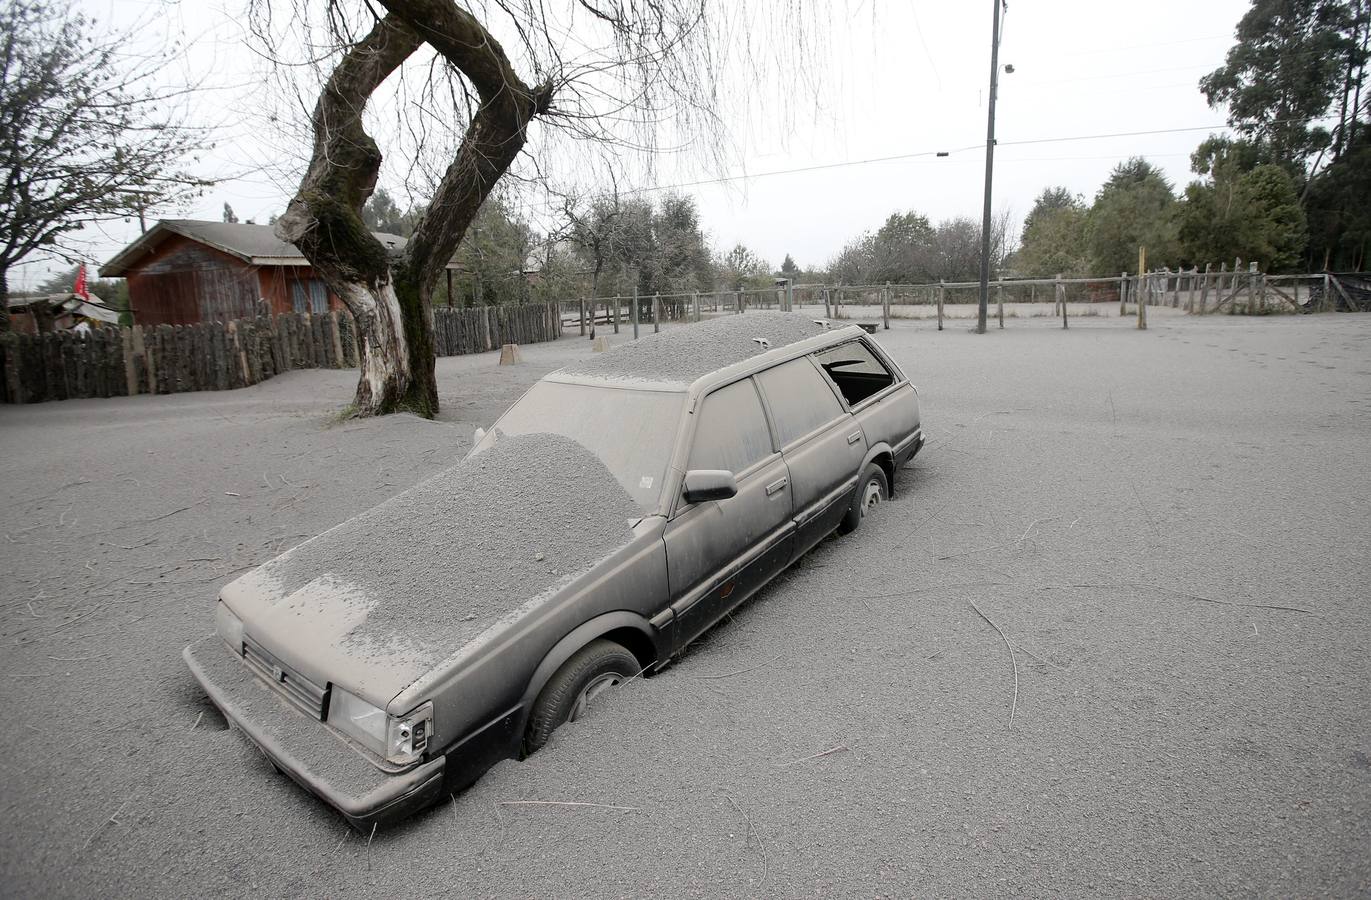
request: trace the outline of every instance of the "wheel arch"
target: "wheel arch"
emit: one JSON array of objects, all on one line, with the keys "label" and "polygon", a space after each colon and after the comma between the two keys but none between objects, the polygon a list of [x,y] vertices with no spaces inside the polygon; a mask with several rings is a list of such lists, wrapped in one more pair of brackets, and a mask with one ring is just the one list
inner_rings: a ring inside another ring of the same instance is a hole
[{"label": "wheel arch", "polygon": [[886,477],[888,496],[893,497],[895,490],[895,472],[893,451],[889,444],[880,442],[869,449],[858,472],[864,471],[868,465],[874,462],[879,465]]},{"label": "wheel arch", "polygon": [[533,702],[559,668],[577,652],[596,639],[607,638],[623,645],[634,655],[643,669],[651,667],[660,657],[652,626],[639,614],[624,610],[599,615],[574,629],[554,645],[535,669],[523,695],[518,733],[522,734]]}]

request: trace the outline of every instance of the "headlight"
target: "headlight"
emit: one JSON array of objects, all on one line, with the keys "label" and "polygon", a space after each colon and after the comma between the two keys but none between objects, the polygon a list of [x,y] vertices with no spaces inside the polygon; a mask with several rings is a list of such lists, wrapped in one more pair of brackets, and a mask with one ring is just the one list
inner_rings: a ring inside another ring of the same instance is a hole
[{"label": "headlight", "polygon": [[215,617],[216,631],[225,641],[235,654],[241,656],[243,652],[244,627],[242,621],[229,608],[222,600],[217,603]]},{"label": "headlight", "polygon": [[432,703],[424,704],[406,716],[395,717],[335,685],[332,689],[327,720],[329,724],[371,751],[397,765],[409,764],[422,758],[432,730]]}]

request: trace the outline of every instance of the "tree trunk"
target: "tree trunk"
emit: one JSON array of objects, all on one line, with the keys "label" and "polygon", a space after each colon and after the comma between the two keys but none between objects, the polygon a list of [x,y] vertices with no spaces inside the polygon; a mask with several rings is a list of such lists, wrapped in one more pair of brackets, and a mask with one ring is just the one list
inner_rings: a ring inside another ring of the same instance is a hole
[{"label": "tree trunk", "polygon": [[[406,410],[431,419],[438,411],[431,300],[441,274],[484,200],[524,146],[526,123],[551,105],[551,83],[530,90],[515,74],[499,45],[472,16],[448,0],[380,0],[388,12],[360,42],[349,47],[321,93],[313,114],[314,144],[311,164],[285,214],[275,223],[278,236],[295,245],[351,311],[357,324],[360,373],[353,414],[364,417]],[[359,213],[375,187],[382,153],[364,128],[361,117],[369,96],[425,40],[474,84],[482,100],[428,208],[401,252],[389,253],[364,226]]]},{"label": "tree trunk", "polygon": [[11,327],[8,303],[9,298],[8,279],[8,266],[0,264],[0,334],[9,332]]}]

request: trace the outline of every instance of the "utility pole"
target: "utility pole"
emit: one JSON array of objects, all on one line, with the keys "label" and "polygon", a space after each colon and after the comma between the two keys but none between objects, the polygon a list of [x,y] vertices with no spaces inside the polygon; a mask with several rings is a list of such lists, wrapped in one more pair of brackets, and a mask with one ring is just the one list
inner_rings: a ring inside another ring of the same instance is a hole
[{"label": "utility pole", "polygon": [[988,121],[982,238],[979,303],[976,333],[985,334],[987,326],[991,240],[993,162],[995,142],[995,117],[999,70],[998,57],[1001,15],[1003,0],[992,0],[994,8],[993,17],[992,51],[988,111]]}]

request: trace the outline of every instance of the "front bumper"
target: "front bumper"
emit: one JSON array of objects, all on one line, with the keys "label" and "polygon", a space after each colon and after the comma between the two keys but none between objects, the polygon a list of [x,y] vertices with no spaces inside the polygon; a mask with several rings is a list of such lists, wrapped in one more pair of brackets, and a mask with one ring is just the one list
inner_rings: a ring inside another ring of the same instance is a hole
[{"label": "front bumper", "polygon": [[394,775],[380,770],[342,737],[320,722],[311,719],[262,682],[214,635],[186,647],[183,655],[191,671],[217,708],[290,778],[338,810],[355,828],[365,829],[407,817],[444,796],[445,760],[444,756]]}]

